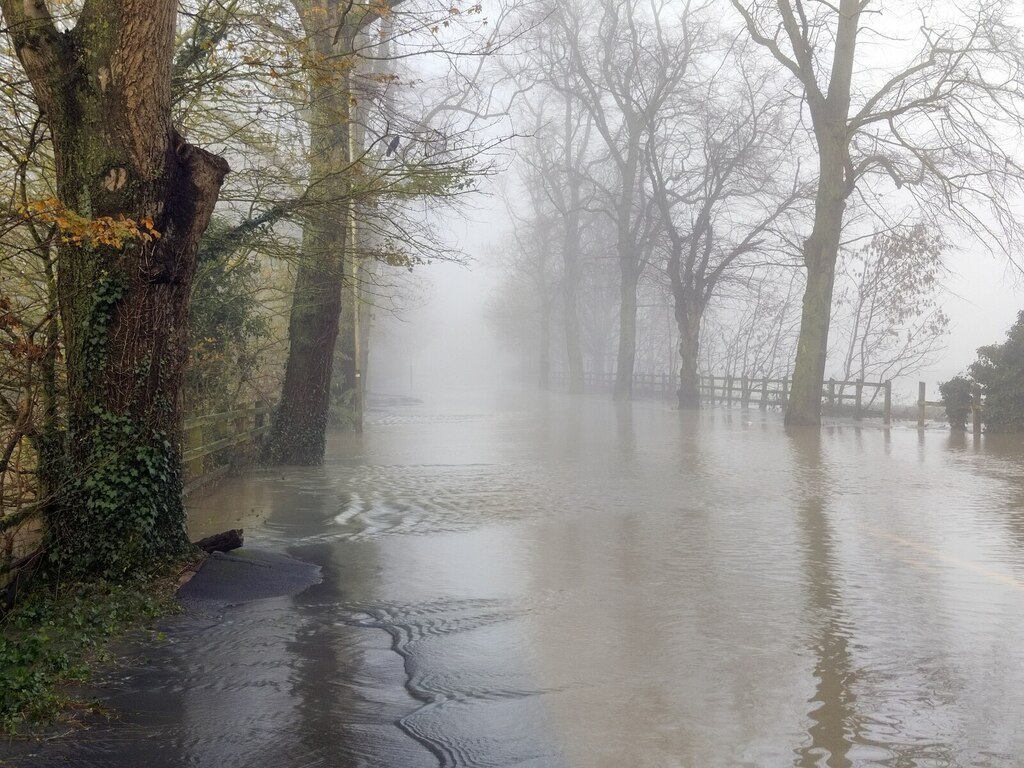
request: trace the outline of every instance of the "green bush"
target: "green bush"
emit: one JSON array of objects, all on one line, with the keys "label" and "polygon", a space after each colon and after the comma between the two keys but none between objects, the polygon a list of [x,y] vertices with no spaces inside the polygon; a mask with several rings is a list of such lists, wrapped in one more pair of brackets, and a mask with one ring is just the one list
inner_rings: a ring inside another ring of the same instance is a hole
[{"label": "green bush", "polygon": [[1005,343],[985,346],[978,349],[978,358],[968,369],[969,377],[982,386],[985,396],[983,418],[987,430],[997,432],[1015,432],[1024,431],[1024,311],[1021,311],[1008,333]]},{"label": "green bush", "polygon": [[947,381],[940,383],[939,388],[945,408],[948,421],[952,430],[964,431],[971,412],[971,390],[972,382],[964,376],[957,376]]},{"label": "green bush", "polygon": [[185,380],[185,400],[192,415],[218,412],[238,407],[239,385],[249,379],[259,363],[258,349],[262,339],[269,333],[269,324],[260,304],[258,289],[260,282],[259,264],[254,252],[245,248],[226,247],[223,241],[232,230],[224,221],[214,219],[200,244],[197,272],[192,296],[189,321],[190,361]]},{"label": "green bush", "polygon": [[133,583],[117,584],[100,581],[64,586],[57,590],[40,585],[0,621],[0,734],[14,735],[57,718],[73,703],[61,691],[62,684],[88,678],[90,664],[105,658],[105,641],[153,618],[177,610],[173,597],[174,581],[141,579]]}]

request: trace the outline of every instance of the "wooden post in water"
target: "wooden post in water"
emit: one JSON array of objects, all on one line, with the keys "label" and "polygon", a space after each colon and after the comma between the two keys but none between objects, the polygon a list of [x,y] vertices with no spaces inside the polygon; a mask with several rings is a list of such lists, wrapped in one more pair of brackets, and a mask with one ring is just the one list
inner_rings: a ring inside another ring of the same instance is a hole
[{"label": "wooden post in water", "polygon": [[764,411],[767,410],[768,402],[768,378],[766,377],[762,379],[761,388],[760,410]]},{"label": "wooden post in water", "polygon": [[891,422],[892,386],[891,380],[884,383],[884,398],[883,421],[885,425],[889,425]]},{"label": "wooden post in water", "polygon": [[836,383],[834,379],[829,379],[827,390],[827,409],[829,414],[834,413],[836,401],[835,399],[836,391],[835,389]]},{"label": "wooden post in water", "polygon": [[854,420],[862,420],[863,391],[864,383],[863,379],[857,379],[855,385],[855,409]]},{"label": "wooden post in water", "polygon": [[973,383],[971,389],[971,402],[973,435],[980,436],[982,432],[982,408],[981,385],[977,383]]},{"label": "wooden post in water", "polygon": [[724,387],[725,393],[725,400],[727,407],[731,408],[733,391],[733,377],[730,375],[725,378],[725,383]]},{"label": "wooden post in water", "polygon": [[748,377],[744,374],[741,378],[741,408],[746,411],[749,407],[749,382]]},{"label": "wooden post in water", "polygon": [[918,415],[917,423],[918,429],[923,429],[925,425],[925,413],[926,391],[926,385],[924,381],[919,381]]}]

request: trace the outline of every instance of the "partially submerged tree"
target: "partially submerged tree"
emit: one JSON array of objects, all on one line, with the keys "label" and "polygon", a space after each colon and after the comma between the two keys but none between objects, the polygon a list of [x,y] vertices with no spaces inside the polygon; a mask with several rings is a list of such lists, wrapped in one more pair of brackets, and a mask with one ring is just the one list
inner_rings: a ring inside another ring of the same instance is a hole
[{"label": "partially submerged tree", "polygon": [[[649,8],[635,0],[621,2],[602,0],[597,7],[562,3],[552,16],[560,34],[564,35],[571,76],[566,85],[580,99],[580,107],[588,112],[608,160],[604,174],[597,168],[591,178],[603,199],[593,203],[614,223],[620,281],[619,312],[619,334],[614,399],[621,400],[630,398],[636,357],[637,321],[637,290],[654,248],[656,218],[647,193],[645,180],[646,128],[684,85],[697,41],[702,40],[699,23],[677,23],[669,4],[655,3]],[[692,13],[687,5],[682,13],[687,19]]]},{"label": "partially submerged tree", "polygon": [[[438,33],[462,13],[454,6],[409,13],[402,23],[381,23],[397,18],[400,1],[349,3],[338,0],[292,0],[303,28],[298,42],[308,53],[303,63],[302,109],[309,144],[303,161],[309,175],[301,212],[296,213],[303,226],[303,258],[299,261],[289,325],[289,351],[281,397],[263,455],[269,463],[315,464],[323,461],[336,349],[342,364],[340,390],[359,398],[364,354],[360,347],[363,317],[358,310],[366,295],[361,289],[370,259],[405,268],[425,260],[424,254],[438,253],[428,237],[430,212],[396,214],[394,201],[438,201],[470,190],[474,174],[487,172],[485,165],[475,166],[486,145],[463,133],[463,142],[432,124],[452,114],[477,115],[465,92],[425,108],[415,117],[392,114],[386,94],[398,85],[400,77],[381,71],[373,62],[381,52],[380,35],[426,37],[433,42],[425,48],[458,59],[460,54],[437,40]],[[339,315],[347,322],[339,345]],[[467,34],[463,45],[474,46],[476,38]],[[409,53],[395,52],[396,58],[415,53],[415,44]]]},{"label": "partially submerged tree", "polygon": [[[1022,96],[1014,87],[1023,62],[1018,29],[1011,21],[1012,5],[1008,0],[988,0],[959,9],[920,3],[916,20],[911,9],[884,9],[874,0],[840,0],[835,3],[812,3],[805,0],[731,0],[751,38],[765,49],[797,82],[803,93],[818,156],[818,174],[813,225],[801,252],[807,273],[800,338],[786,422],[790,425],[819,425],[835,273],[847,200],[857,191],[881,217],[886,214],[872,197],[871,177],[883,177],[918,201],[921,209],[929,208],[974,232],[991,233],[991,226],[973,203],[988,207],[1004,236],[1017,230],[1010,201],[1023,176],[1016,160],[1006,149],[1020,133]],[[909,34],[911,57],[861,65],[855,55],[865,39]],[[901,13],[890,36],[882,29],[886,14]]]},{"label": "partially submerged tree", "polygon": [[720,72],[689,94],[689,104],[663,115],[653,115],[648,127],[647,171],[651,180],[650,195],[658,209],[668,246],[665,266],[679,332],[680,376],[677,397],[680,408],[700,408],[699,360],[701,328],[705,312],[721,287],[754,255],[763,261],[783,242],[773,231],[803,193],[799,184],[799,166],[786,170],[786,159],[792,148],[790,134],[783,120],[784,96],[772,87],[771,77],[751,71],[742,51],[734,46],[730,56],[740,76],[732,81]]},{"label": "partially submerged tree", "polygon": [[44,0],[0,2],[10,37],[51,134],[56,170],[56,199],[30,202],[25,215],[53,223],[59,231],[58,298],[67,358],[68,426],[63,446],[45,458],[44,472],[62,481],[48,484],[58,492],[47,501],[50,559],[62,573],[98,573],[117,578],[183,551],[188,547],[181,496],[179,395],[187,352],[187,313],[199,239],[209,222],[228,164],[222,159],[188,143],[171,123],[171,77],[177,5],[170,0],[87,0],[76,17],[55,19]]}]

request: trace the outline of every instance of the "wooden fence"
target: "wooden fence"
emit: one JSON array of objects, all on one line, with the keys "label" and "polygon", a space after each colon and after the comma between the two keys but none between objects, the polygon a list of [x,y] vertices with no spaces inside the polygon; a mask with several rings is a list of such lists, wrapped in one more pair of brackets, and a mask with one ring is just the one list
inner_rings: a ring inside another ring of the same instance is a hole
[{"label": "wooden fence", "polygon": [[251,407],[189,418],[184,421],[184,441],[182,459],[184,463],[186,480],[185,493],[190,493],[210,481],[224,475],[230,467],[231,460],[230,449],[249,443],[253,443],[270,428],[268,416],[273,407],[265,404],[258,404]]},{"label": "wooden fence", "polygon": [[[788,402],[792,378],[758,378],[743,376],[700,376],[700,390],[702,402],[730,407],[736,404],[745,409],[755,405],[761,410],[784,408]],[[892,405],[892,391],[891,382],[846,381],[828,380],[823,388],[824,413],[832,415],[848,412],[857,421],[868,415],[881,415],[885,424],[891,423]],[[633,394],[643,396],[674,397],[678,379],[675,375],[651,373],[635,373],[633,379]],[[609,391],[614,387],[615,373],[585,372],[584,387],[593,391]],[[568,384],[567,374],[559,373],[552,376],[552,383],[564,386]],[[880,397],[881,401],[880,410],[871,410]]]}]

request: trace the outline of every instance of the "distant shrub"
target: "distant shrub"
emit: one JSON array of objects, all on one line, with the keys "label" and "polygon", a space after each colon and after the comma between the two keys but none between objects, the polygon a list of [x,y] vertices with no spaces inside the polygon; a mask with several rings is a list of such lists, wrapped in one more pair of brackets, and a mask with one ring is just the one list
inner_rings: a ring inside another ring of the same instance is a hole
[{"label": "distant shrub", "polygon": [[1018,314],[1015,324],[1009,329],[1005,343],[985,346],[978,349],[978,360],[968,368],[969,377],[983,386],[985,394],[984,419],[987,431],[1014,432],[1024,431],[1024,310]]},{"label": "distant shrub", "polygon": [[958,376],[940,385],[951,427],[955,429],[964,429],[970,410],[970,389],[973,384],[981,385],[985,396],[982,416],[986,430],[994,432],[1024,432],[1024,311],[1021,311],[1008,332],[1006,342],[979,347],[977,360],[969,366],[966,377]]},{"label": "distant shrub", "polygon": [[972,382],[964,376],[957,376],[945,382],[940,383],[939,388],[945,408],[947,419],[952,430],[961,431],[965,430],[970,411]]}]

